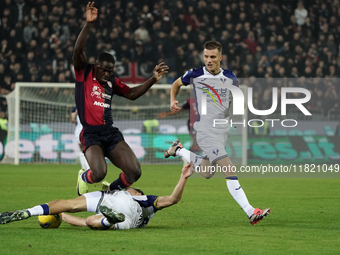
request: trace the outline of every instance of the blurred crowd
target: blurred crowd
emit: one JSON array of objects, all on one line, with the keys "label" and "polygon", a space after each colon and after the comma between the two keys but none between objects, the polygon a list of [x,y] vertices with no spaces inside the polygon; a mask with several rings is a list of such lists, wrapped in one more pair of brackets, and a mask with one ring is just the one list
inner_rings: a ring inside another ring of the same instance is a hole
[{"label": "blurred crowd", "polygon": [[[204,41],[215,39],[223,44],[223,54],[222,67],[233,71],[240,80],[246,77],[248,82],[255,78],[326,78],[303,85],[312,92],[312,99],[308,105],[309,109],[327,116],[332,112],[339,111],[339,101],[340,87],[335,81],[340,74],[340,0],[311,0],[307,1],[285,0],[183,0],[179,1],[151,0],[118,0],[114,1],[98,0],[96,4],[99,16],[90,33],[87,43],[87,56],[90,62],[94,61],[96,56],[103,51],[111,53],[119,63],[135,62],[152,68],[158,62],[165,61],[170,68],[169,74],[162,79],[159,83],[171,83],[187,70],[204,64],[202,54]],[[0,0],[0,94],[6,94],[13,90],[16,82],[75,82],[72,67],[72,56],[74,43],[83,25],[86,2],[81,0]],[[254,84],[254,100],[258,109],[268,109],[265,101],[271,102],[268,86],[262,86],[261,82]],[[0,112],[7,108],[0,97]],[[253,87],[252,82],[244,83]],[[169,101],[168,97],[163,100]]]}]

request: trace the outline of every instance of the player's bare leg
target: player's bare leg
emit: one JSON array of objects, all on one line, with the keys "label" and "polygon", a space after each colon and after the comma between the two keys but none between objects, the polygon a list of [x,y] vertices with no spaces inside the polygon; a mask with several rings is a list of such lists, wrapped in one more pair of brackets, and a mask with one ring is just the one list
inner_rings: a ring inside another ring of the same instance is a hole
[{"label": "player's bare leg", "polygon": [[112,163],[123,171],[120,175],[118,179],[111,184],[109,189],[111,190],[118,189],[122,189],[130,186],[140,178],[141,174],[141,167],[139,162],[133,151],[125,141],[120,141],[113,150],[109,153],[108,157]]},{"label": "player's bare leg", "polygon": [[105,178],[107,171],[107,165],[105,159],[104,153],[102,149],[99,145],[91,145],[85,152],[85,156],[87,161],[89,165],[89,169],[83,169],[79,170],[76,189],[79,196],[88,192],[88,184],[91,183],[96,183],[101,181]]},{"label": "player's bare leg", "polygon": [[107,173],[107,166],[104,153],[102,149],[99,145],[92,145],[85,151],[85,155],[90,167],[90,173],[92,174],[87,174],[88,179],[89,183],[97,183],[103,180],[105,177]]},{"label": "player's bare leg", "polygon": [[204,178],[208,179],[212,178],[215,173],[215,171],[212,171],[211,164],[209,160],[207,159],[202,159],[201,163],[197,168],[195,165],[195,171],[202,175]]},{"label": "player's bare leg", "polygon": [[85,196],[79,196],[79,197],[72,199],[65,200],[61,199],[52,201],[47,203],[49,207],[49,214],[56,214],[64,212],[69,212],[73,213],[78,212],[87,211],[87,207],[86,200]]}]

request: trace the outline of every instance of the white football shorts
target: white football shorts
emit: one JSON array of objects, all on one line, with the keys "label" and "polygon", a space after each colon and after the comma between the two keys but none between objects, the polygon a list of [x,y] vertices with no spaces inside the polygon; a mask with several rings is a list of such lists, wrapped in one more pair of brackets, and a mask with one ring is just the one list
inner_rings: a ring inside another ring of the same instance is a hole
[{"label": "white football shorts", "polygon": [[196,135],[196,139],[199,146],[202,150],[202,158],[205,159],[209,159],[209,160],[212,166],[213,165],[219,160],[223,158],[228,157],[228,155],[225,149],[228,137],[228,132],[218,133],[217,132],[197,131]]}]

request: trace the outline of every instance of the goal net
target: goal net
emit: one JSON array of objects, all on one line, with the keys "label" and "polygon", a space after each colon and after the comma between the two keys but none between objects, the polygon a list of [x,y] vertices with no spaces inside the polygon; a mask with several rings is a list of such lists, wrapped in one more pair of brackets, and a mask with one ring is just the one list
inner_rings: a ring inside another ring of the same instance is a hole
[{"label": "goal net", "polygon": [[[71,110],[75,107],[74,92],[74,84],[50,83],[17,83],[14,91],[6,96],[8,107],[8,132],[6,144],[0,144],[0,153],[4,154],[0,163],[18,164],[23,163],[44,163],[73,164],[78,163],[78,157],[79,147],[74,132],[75,125],[70,121]],[[131,101],[115,95],[112,102],[112,113],[114,120],[114,124],[123,133],[125,140],[132,149],[141,163],[150,164],[177,164],[182,162],[181,157],[171,157],[165,160],[163,154],[173,141],[179,139],[185,148],[189,149],[192,143],[188,128],[189,111],[184,110],[176,114],[160,118],[160,113],[170,111],[170,84],[165,85],[155,85],[144,95],[135,101]],[[234,164],[245,164],[247,157],[246,151],[247,133],[245,128],[233,128],[230,132],[227,147],[227,151]],[[184,104],[190,96],[190,86],[183,87],[177,97],[180,106]],[[246,86],[240,86],[242,90],[246,93]],[[238,118],[244,119],[244,116]]]}]

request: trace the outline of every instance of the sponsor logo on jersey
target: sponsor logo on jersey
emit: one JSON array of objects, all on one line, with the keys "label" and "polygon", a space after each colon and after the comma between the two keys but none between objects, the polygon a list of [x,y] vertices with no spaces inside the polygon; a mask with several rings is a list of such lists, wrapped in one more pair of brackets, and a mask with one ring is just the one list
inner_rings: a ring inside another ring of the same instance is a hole
[{"label": "sponsor logo on jersey", "polygon": [[94,104],[94,105],[106,108],[110,108],[110,105],[106,103],[102,102],[95,101]]},{"label": "sponsor logo on jersey", "polygon": [[102,94],[103,97],[107,99],[111,99],[111,96],[107,94]]},{"label": "sponsor logo on jersey", "polygon": [[[217,97],[222,107],[222,102],[220,97],[216,90],[211,86],[204,83],[198,82],[199,83],[205,86],[213,92]],[[198,89],[200,89],[207,93],[213,100],[215,104],[216,105],[217,105],[216,101],[214,97],[210,91],[206,89],[200,88],[198,86]]]}]

